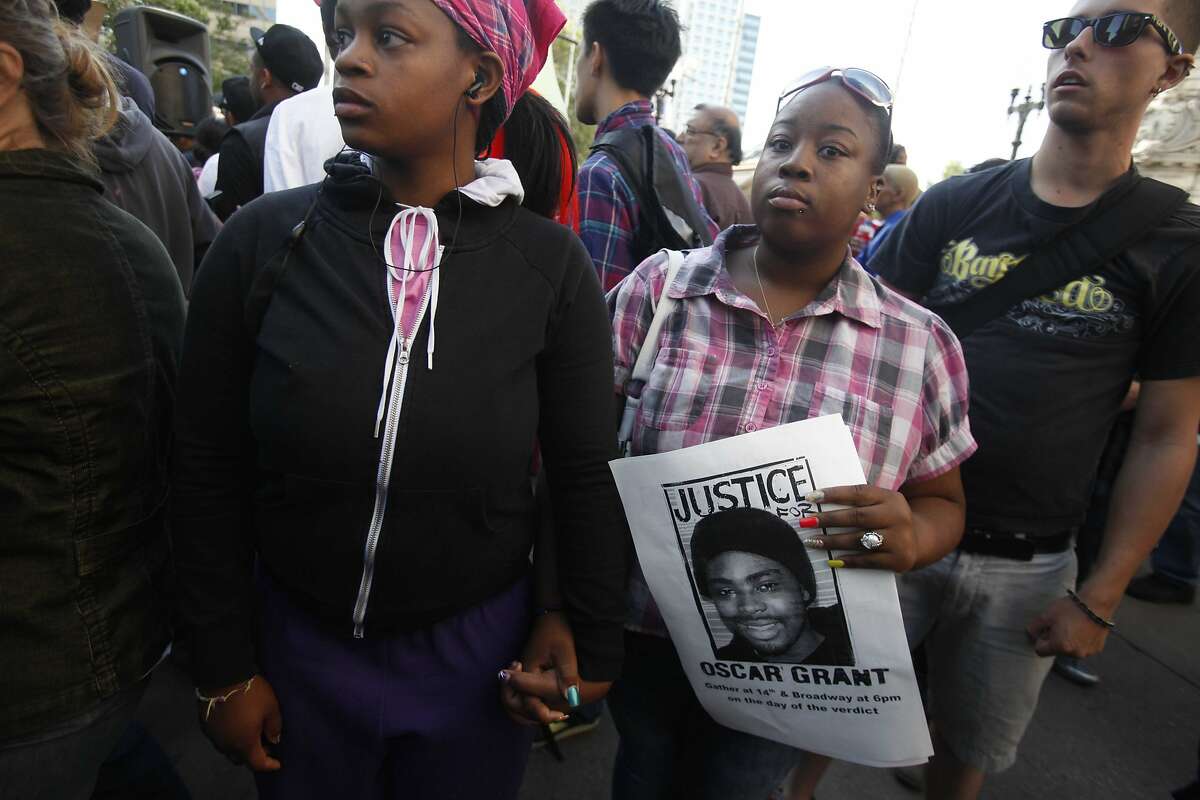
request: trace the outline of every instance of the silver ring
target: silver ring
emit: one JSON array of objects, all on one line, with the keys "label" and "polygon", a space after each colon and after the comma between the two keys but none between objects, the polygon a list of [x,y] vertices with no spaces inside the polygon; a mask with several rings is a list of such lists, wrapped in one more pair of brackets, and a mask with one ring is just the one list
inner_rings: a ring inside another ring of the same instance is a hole
[{"label": "silver ring", "polygon": [[884,535],[876,531],[867,531],[862,534],[859,540],[862,547],[866,550],[871,551],[880,548],[884,543]]}]

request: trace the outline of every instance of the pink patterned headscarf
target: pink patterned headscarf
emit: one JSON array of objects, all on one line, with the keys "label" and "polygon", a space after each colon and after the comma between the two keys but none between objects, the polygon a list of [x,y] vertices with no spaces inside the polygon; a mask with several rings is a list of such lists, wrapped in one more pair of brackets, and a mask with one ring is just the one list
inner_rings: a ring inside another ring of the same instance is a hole
[{"label": "pink patterned headscarf", "polygon": [[547,59],[549,47],[566,22],[566,18],[553,0],[431,0],[434,4],[460,26],[477,45],[498,55],[503,65],[503,89],[506,119],[517,100],[532,84]]}]

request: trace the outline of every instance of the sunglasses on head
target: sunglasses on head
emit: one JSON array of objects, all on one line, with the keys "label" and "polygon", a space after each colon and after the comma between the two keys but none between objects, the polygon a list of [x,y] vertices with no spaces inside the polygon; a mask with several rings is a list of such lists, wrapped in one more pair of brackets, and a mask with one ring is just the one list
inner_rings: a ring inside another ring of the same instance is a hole
[{"label": "sunglasses on head", "polygon": [[801,76],[779,95],[776,112],[788,101],[803,90],[835,78],[839,79],[844,86],[870,103],[886,110],[890,119],[893,102],[893,94],[885,82],[872,72],[858,68],[843,68],[821,67]]},{"label": "sunglasses on head", "polygon": [[1182,45],[1170,28],[1156,15],[1137,12],[1116,12],[1095,18],[1069,17],[1048,21],[1043,25],[1043,44],[1046,49],[1064,49],[1090,26],[1093,30],[1093,39],[1102,47],[1122,47],[1131,45],[1141,36],[1148,25],[1162,37],[1162,44],[1172,56],[1184,53]]}]

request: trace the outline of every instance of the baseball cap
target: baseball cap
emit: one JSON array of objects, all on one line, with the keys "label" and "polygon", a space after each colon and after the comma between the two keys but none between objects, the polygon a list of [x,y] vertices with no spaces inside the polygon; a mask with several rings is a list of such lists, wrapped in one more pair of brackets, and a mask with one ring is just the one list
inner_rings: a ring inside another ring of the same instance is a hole
[{"label": "baseball cap", "polygon": [[250,34],[260,58],[272,75],[297,93],[306,91],[318,85],[325,69],[317,47],[308,36],[298,29],[285,24],[275,24],[265,32],[255,27],[250,29]]}]

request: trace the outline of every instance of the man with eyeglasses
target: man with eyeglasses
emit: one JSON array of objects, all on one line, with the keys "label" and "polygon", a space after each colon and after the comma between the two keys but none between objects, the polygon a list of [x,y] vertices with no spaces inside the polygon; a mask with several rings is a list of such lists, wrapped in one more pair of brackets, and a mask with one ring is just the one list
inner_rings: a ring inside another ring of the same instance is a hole
[{"label": "man with eyeglasses", "polygon": [[[888,283],[958,324],[971,380],[971,423],[980,451],[962,467],[967,499],[966,532],[959,549],[941,561],[900,578],[902,603],[911,643],[925,641],[930,660],[930,702],[936,753],[926,776],[929,798],[976,798],[987,774],[1011,767],[1054,655],[1087,657],[1102,650],[1123,592],[1177,510],[1195,462],[1200,404],[1200,208],[1173,197],[1161,215],[1124,238],[1099,236],[1094,221],[1136,217],[1126,199],[1165,188],[1144,183],[1130,163],[1132,145],[1149,102],[1187,77],[1200,36],[1200,4],[1193,0],[1079,0],[1067,17],[1046,22],[1048,131],[1035,157],[944,182],[930,189],[884,243],[870,264]],[[1116,482],[1101,551],[1089,577],[1077,586],[1073,536],[1086,515],[1090,488],[1107,435],[1134,375],[1142,381],[1138,414],[1127,457]],[[1052,264],[1053,242],[1070,241],[1072,229],[1115,241],[1116,258],[1084,253]],[[1074,269],[1077,277],[1055,289],[1039,289],[1016,300],[1014,290]],[[976,295],[1013,280],[1004,293],[986,318]],[[976,312],[972,325],[963,324],[966,308]]]},{"label": "man with eyeglasses", "polygon": [[732,170],[742,161],[741,131],[737,115],[731,109],[703,104],[695,106],[695,113],[679,138],[703,195],[703,206],[721,231],[734,224],[747,224],[753,222],[747,197],[732,179]]}]

